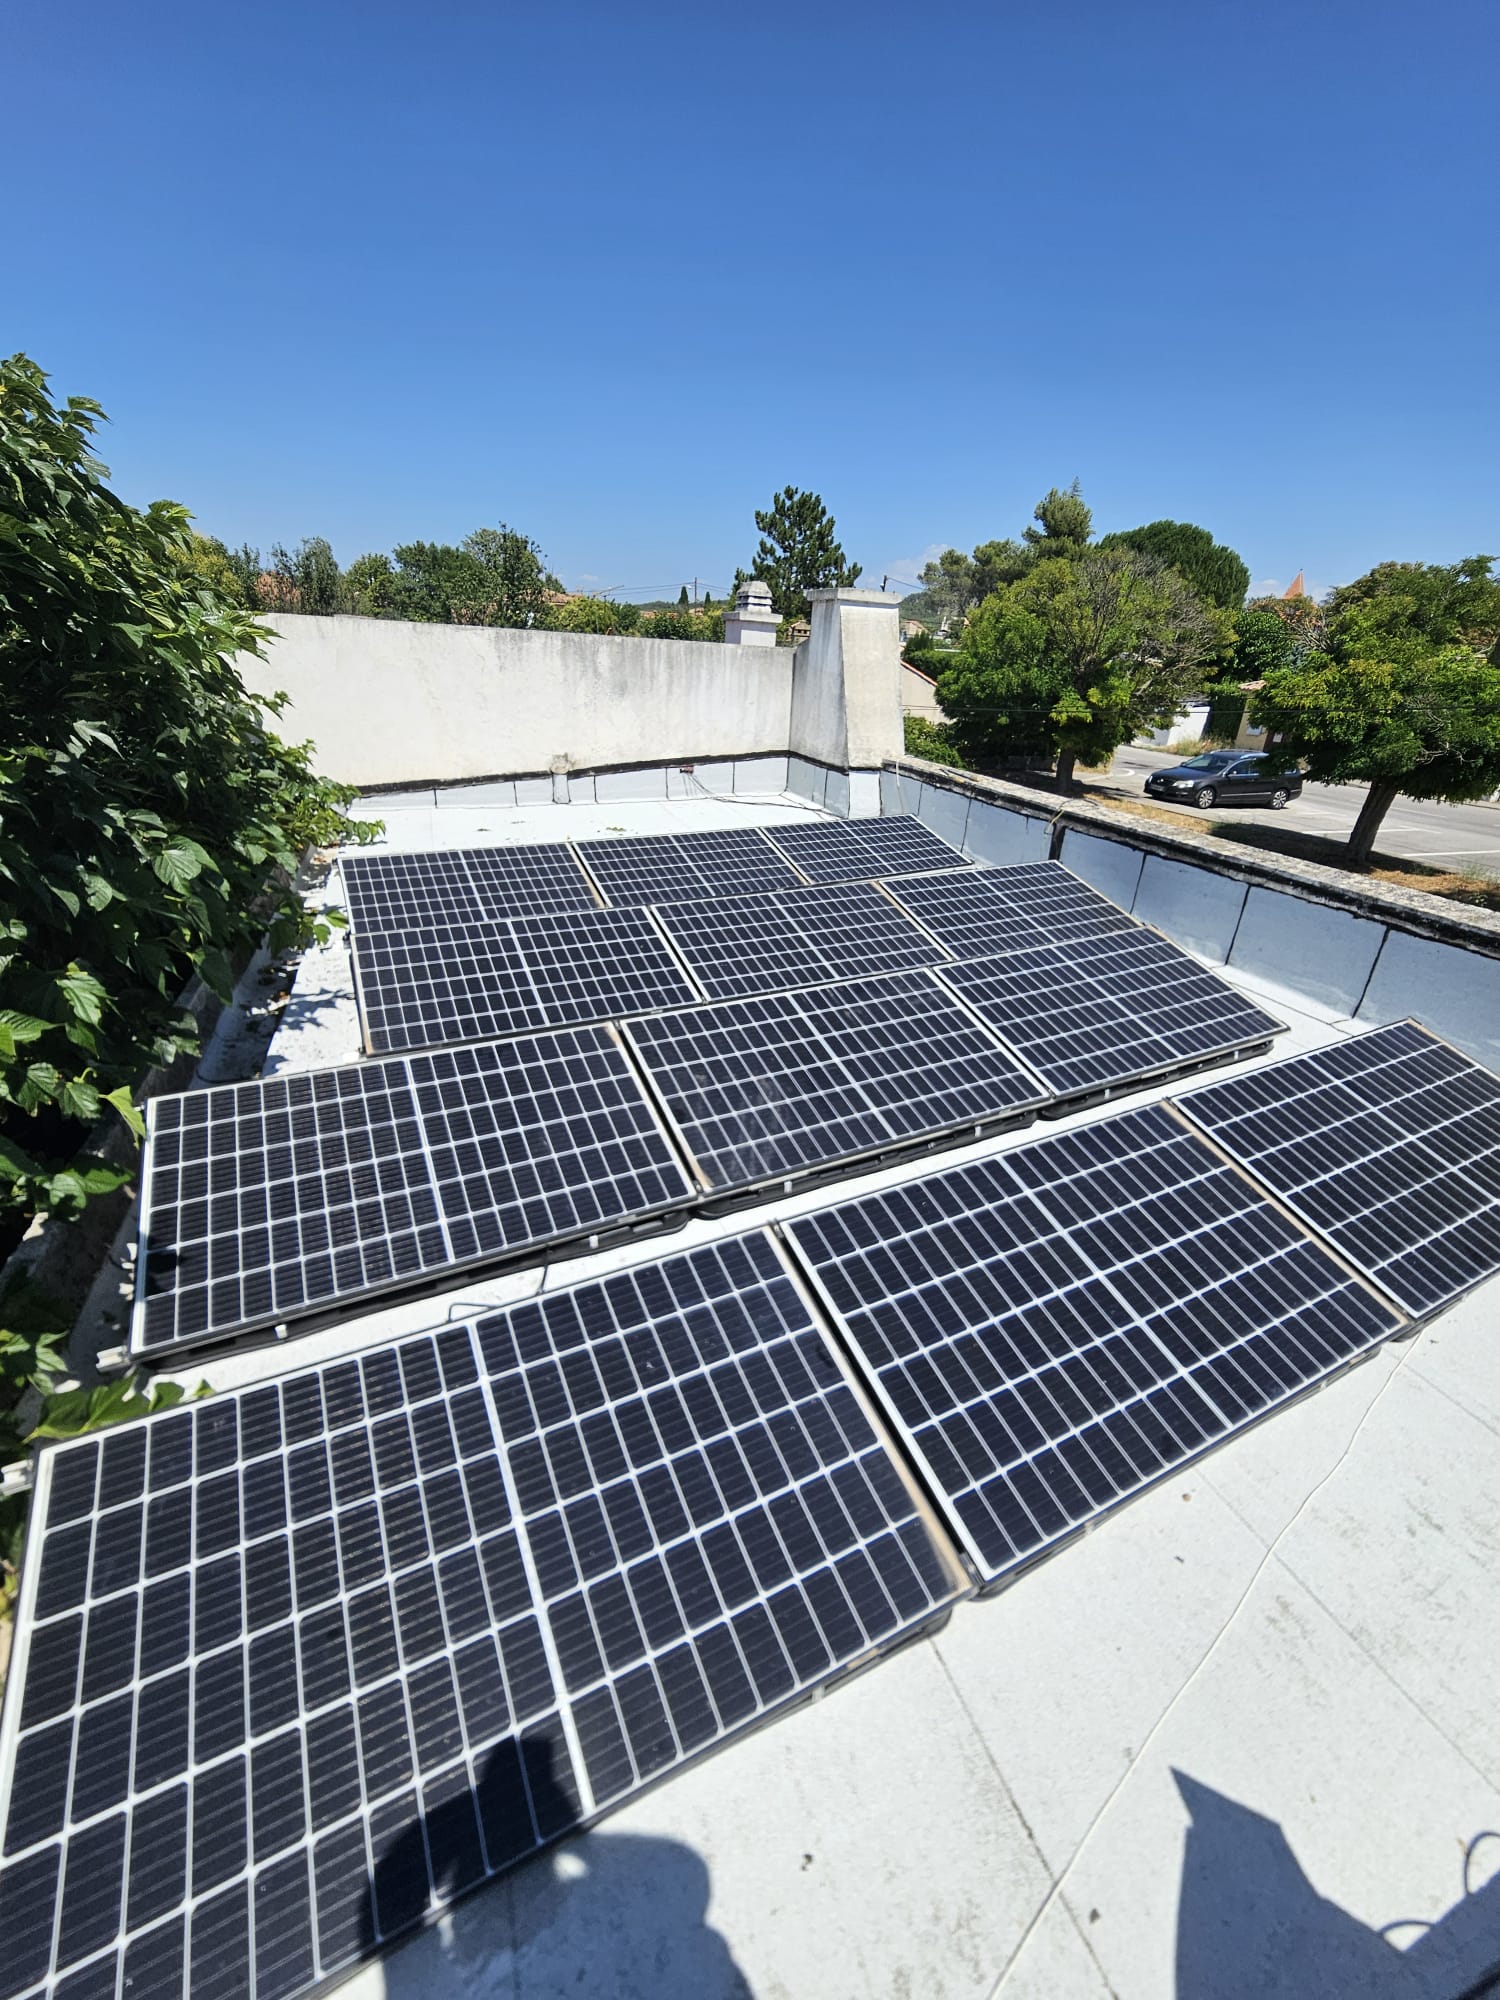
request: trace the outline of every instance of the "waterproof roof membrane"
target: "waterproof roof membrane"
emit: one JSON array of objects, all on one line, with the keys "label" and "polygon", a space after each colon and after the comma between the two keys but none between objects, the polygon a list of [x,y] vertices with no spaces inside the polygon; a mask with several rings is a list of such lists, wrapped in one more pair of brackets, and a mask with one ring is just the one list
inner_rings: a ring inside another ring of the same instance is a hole
[{"label": "waterproof roof membrane", "polygon": [[941,1497],[952,1529],[988,1580],[995,1580],[1113,1505],[1384,1340],[1401,1320],[1165,1109],[1153,1106],[1106,1120],[784,1224],[891,1420]]},{"label": "waterproof roof membrane", "polygon": [[355,978],[368,1047],[375,1054],[507,1035],[531,1029],[591,1022],[690,1003],[699,997],[645,912],[592,910],[483,924],[436,926],[354,939]]},{"label": "waterproof roof membrane", "polygon": [[726,828],[685,834],[610,838],[579,842],[576,849],[612,906],[627,907],[705,898],[747,895],[798,886],[800,878],[757,828]]},{"label": "waterproof roof membrane", "polygon": [[1183,1097],[1181,1110],[1414,1316],[1429,1313],[1500,1269],[1500,1080],[1410,1021],[1355,1037]]},{"label": "waterproof roof membrane", "polygon": [[941,968],[943,981],[1004,1037],[1059,1096],[1116,1086],[1263,1043],[1282,1030],[1282,1024],[1162,937],[1138,927]]},{"label": "waterproof roof membrane", "polygon": [[2,1995],[240,1995],[281,2000],[342,1972],[465,1890],[931,1619],[957,1594],[907,1489],[767,1238],[736,1239],[46,1451],[40,1462],[3,1739]]},{"label": "waterproof roof membrane", "polygon": [[721,1004],[631,1024],[625,1032],[709,1190],[747,1186],[945,1131],[1028,1117],[1048,1096],[1037,1080],[921,971]]},{"label": "waterproof roof membrane", "polygon": [[150,1101],[142,1196],[143,1240],[131,1342],[136,1353],[153,1354],[289,1319],[461,1265],[512,1255],[685,1203],[693,1193],[618,1042],[603,1028],[586,1029],[470,1048],[303,1073]]},{"label": "waterproof roof membrane", "polygon": [[717,999],[829,982],[870,973],[932,964],[943,954],[872,885],[812,887],[784,894],[669,906],[658,911],[658,919],[707,995]]},{"label": "waterproof roof membrane", "polygon": [[1142,928],[1132,919],[1056,862],[918,876],[889,882],[888,895],[910,913],[958,959],[970,959]]},{"label": "waterproof roof membrane", "polygon": [[596,907],[598,901],[570,849],[563,842],[446,851],[343,856],[339,866],[353,924],[359,933],[400,931],[414,925],[487,921],[500,917]]},{"label": "waterproof roof membrane", "polygon": [[766,829],[768,839],[813,882],[846,882],[971,865],[960,851],[934,834],[913,816],[790,824]]}]

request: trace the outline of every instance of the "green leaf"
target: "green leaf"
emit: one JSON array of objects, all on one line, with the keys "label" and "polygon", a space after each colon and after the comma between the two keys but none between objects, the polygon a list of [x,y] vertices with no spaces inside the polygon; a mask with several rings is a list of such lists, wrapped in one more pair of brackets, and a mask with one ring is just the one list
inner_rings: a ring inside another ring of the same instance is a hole
[{"label": "green leaf", "polygon": [[101,1101],[112,1106],[137,1138],[143,1138],[145,1130],[144,1117],[133,1101],[130,1086],[122,1085],[103,1095]]},{"label": "green leaf", "polygon": [[92,1124],[99,1115],[100,1096],[97,1090],[92,1084],[80,1079],[71,1079],[62,1083],[60,1095],[62,1108],[69,1116]]},{"label": "green leaf", "polygon": [[112,1383],[56,1393],[46,1398],[41,1419],[28,1435],[28,1440],[71,1438],[142,1416],[155,1414],[181,1403],[186,1393],[183,1384],[154,1380],[143,1393],[141,1377],[131,1376]]},{"label": "green leaf", "polygon": [[0,1010],[0,1027],[7,1031],[13,1042],[18,1045],[36,1041],[46,1032],[49,1024],[34,1017],[8,1009]]},{"label": "green leaf", "polygon": [[75,964],[55,982],[76,1019],[92,1027],[101,1024],[103,1005],[108,997],[107,991],[98,980]]},{"label": "green leaf", "polygon": [[0,1180],[17,1181],[32,1179],[41,1172],[39,1163],[11,1140],[0,1134]]}]

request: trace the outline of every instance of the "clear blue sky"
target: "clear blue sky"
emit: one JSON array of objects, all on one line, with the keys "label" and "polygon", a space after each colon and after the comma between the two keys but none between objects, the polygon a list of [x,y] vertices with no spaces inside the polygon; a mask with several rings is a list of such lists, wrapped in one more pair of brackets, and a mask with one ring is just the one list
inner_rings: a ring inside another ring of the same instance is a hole
[{"label": "clear blue sky", "polygon": [[111,413],[102,451],[128,499],[180,498],[209,532],[262,545],[325,533],[342,560],[410,538],[450,539],[502,518],[534,536],[574,587],[722,586],[755,544],[751,510],[787,481],[823,492],[852,559],[907,575],[930,547],[1017,532],[1046,487],[1080,477],[1100,529],[1166,516],[1198,521],[1241,550],[1257,580],[1338,582],[1389,556],[1444,560],[1499,547],[1495,80],[1500,24],[1492,1],[1079,0],[1073,7],[965,6],[482,4],[111,5],[24,2],[7,23],[7,341]]}]

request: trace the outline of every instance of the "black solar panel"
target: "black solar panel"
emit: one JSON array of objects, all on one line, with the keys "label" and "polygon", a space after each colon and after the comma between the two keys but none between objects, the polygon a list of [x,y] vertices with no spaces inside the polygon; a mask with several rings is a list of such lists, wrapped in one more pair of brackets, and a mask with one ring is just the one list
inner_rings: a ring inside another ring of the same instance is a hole
[{"label": "black solar panel", "polygon": [[577,843],[577,850],[612,906],[627,907],[705,898],[747,895],[797,886],[800,878],[757,828],[735,828],[682,834],[600,839]]},{"label": "black solar panel", "polygon": [[1409,1021],[1351,1038],[1182,1097],[1181,1110],[1409,1312],[1426,1315],[1500,1269],[1500,1079]]},{"label": "black solar panel", "polygon": [[811,888],[772,896],[748,897],[712,903],[684,903],[661,909],[657,918],[710,998],[726,998],[933,964],[942,954],[874,887],[862,884]]},{"label": "black solar panel", "polygon": [[888,1413],[942,1498],[954,1529],[988,1579],[995,1579],[1116,1503],[1368,1350],[1401,1324],[1391,1312],[1164,1108],[1150,1106],[786,1224]]},{"label": "black solar panel", "polygon": [[853,881],[967,866],[967,858],[912,816],[790,823],[766,829],[767,836],[811,881],[820,883]]},{"label": "black solar panel", "polygon": [[595,1233],[691,1200],[692,1190],[622,1050],[609,1030],[589,1029],[299,1074],[150,1100],[142,1195],[143,1232],[131,1344],[136,1353],[155,1352],[286,1320],[438,1271]]},{"label": "black solar panel", "polygon": [[3,1723],[2,1994],[284,1999],[340,1974],[459,1894],[934,1617],[956,1594],[907,1489],[765,1237],[732,1241],[45,1451],[39,1465]]},{"label": "black solar panel", "polygon": [[398,932],[423,925],[480,922],[510,916],[597,907],[597,900],[570,849],[563,843],[384,854],[347,854],[339,863],[353,926],[361,933]]},{"label": "black solar panel", "polygon": [[913,877],[889,883],[889,894],[915,917],[959,959],[979,958],[1056,943],[1066,943],[1139,928],[1130,918],[1058,863],[1045,862],[1004,868],[988,868]]},{"label": "black solar panel", "polygon": [[634,1023],[626,1032],[710,1190],[743,1187],[958,1128],[1027,1119],[1047,1096],[1036,1080],[937,987],[927,972],[879,977],[785,995],[759,996]]},{"label": "black solar panel", "polygon": [[1088,1093],[1264,1044],[1283,1025],[1158,934],[1138,928],[941,968],[941,977],[1035,1069],[1058,1097]]},{"label": "black solar panel", "polygon": [[435,926],[354,939],[356,982],[368,1049],[376,1054],[454,1042],[486,1039],[538,1028],[599,1021],[689,1003],[699,998],[644,911],[592,910],[483,924]]}]

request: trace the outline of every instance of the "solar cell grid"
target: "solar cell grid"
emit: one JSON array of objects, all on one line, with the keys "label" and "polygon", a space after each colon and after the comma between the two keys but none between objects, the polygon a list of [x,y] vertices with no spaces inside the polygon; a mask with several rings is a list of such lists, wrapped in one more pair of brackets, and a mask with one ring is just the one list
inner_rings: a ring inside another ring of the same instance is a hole
[{"label": "solar cell grid", "polygon": [[961,853],[912,816],[791,823],[766,829],[767,838],[814,883],[847,882],[969,865]]},{"label": "solar cell grid", "polygon": [[356,933],[399,932],[429,924],[485,922],[512,915],[595,908],[596,899],[570,848],[561,842],[454,850],[344,856],[339,865]]},{"label": "solar cell grid", "polygon": [[812,887],[783,894],[668,906],[656,915],[709,998],[728,998],[931,964],[941,954],[874,886],[861,885]]},{"label": "solar cell grid", "polygon": [[757,828],[731,828],[683,834],[601,839],[577,843],[577,851],[613,906],[627,907],[703,898],[747,895],[798,886],[800,878]]},{"label": "solar cell grid", "polygon": [[1028,1062],[1060,1097],[1091,1092],[1212,1058],[1270,1039],[1283,1025],[1158,934],[1137,928],[940,968],[939,976]]},{"label": "solar cell grid", "polygon": [[353,940],[356,984],[368,1048],[375,1054],[511,1035],[535,1028],[593,1022],[690,1003],[699,997],[644,911],[592,910],[482,924],[430,926]]},{"label": "solar cell grid", "polygon": [[785,1226],[891,1419],[943,1499],[952,1527],[990,1581],[1384,1339],[1400,1321],[1166,1110],[1152,1106],[794,1221]]},{"label": "solar cell grid", "polygon": [[340,1974],[465,1890],[933,1617],[956,1593],[902,1480],[766,1238],[721,1244],[49,1450],[41,1461],[4,1717],[3,2000],[50,1993],[209,1994],[281,2000]]},{"label": "solar cell grid", "polygon": [[887,891],[958,959],[970,959],[1089,939],[1139,928],[1129,917],[1058,863],[1042,863],[903,878],[889,883]]},{"label": "solar cell grid", "polygon": [[1500,1079],[1409,1021],[1367,1033],[1182,1097],[1180,1109],[1411,1314],[1426,1315],[1500,1269]]},{"label": "solar cell grid", "polygon": [[778,996],[757,996],[632,1024],[626,1033],[710,1189],[741,1187],[943,1131],[1028,1114],[1046,1095],[1036,1081],[922,972],[881,977]]},{"label": "solar cell grid", "polygon": [[506,1255],[684,1204],[693,1192],[620,1046],[604,1029],[589,1028],[503,1043],[286,1076],[150,1101],[142,1200],[143,1236],[131,1345],[135,1352],[154,1352],[288,1319],[456,1265]]}]

